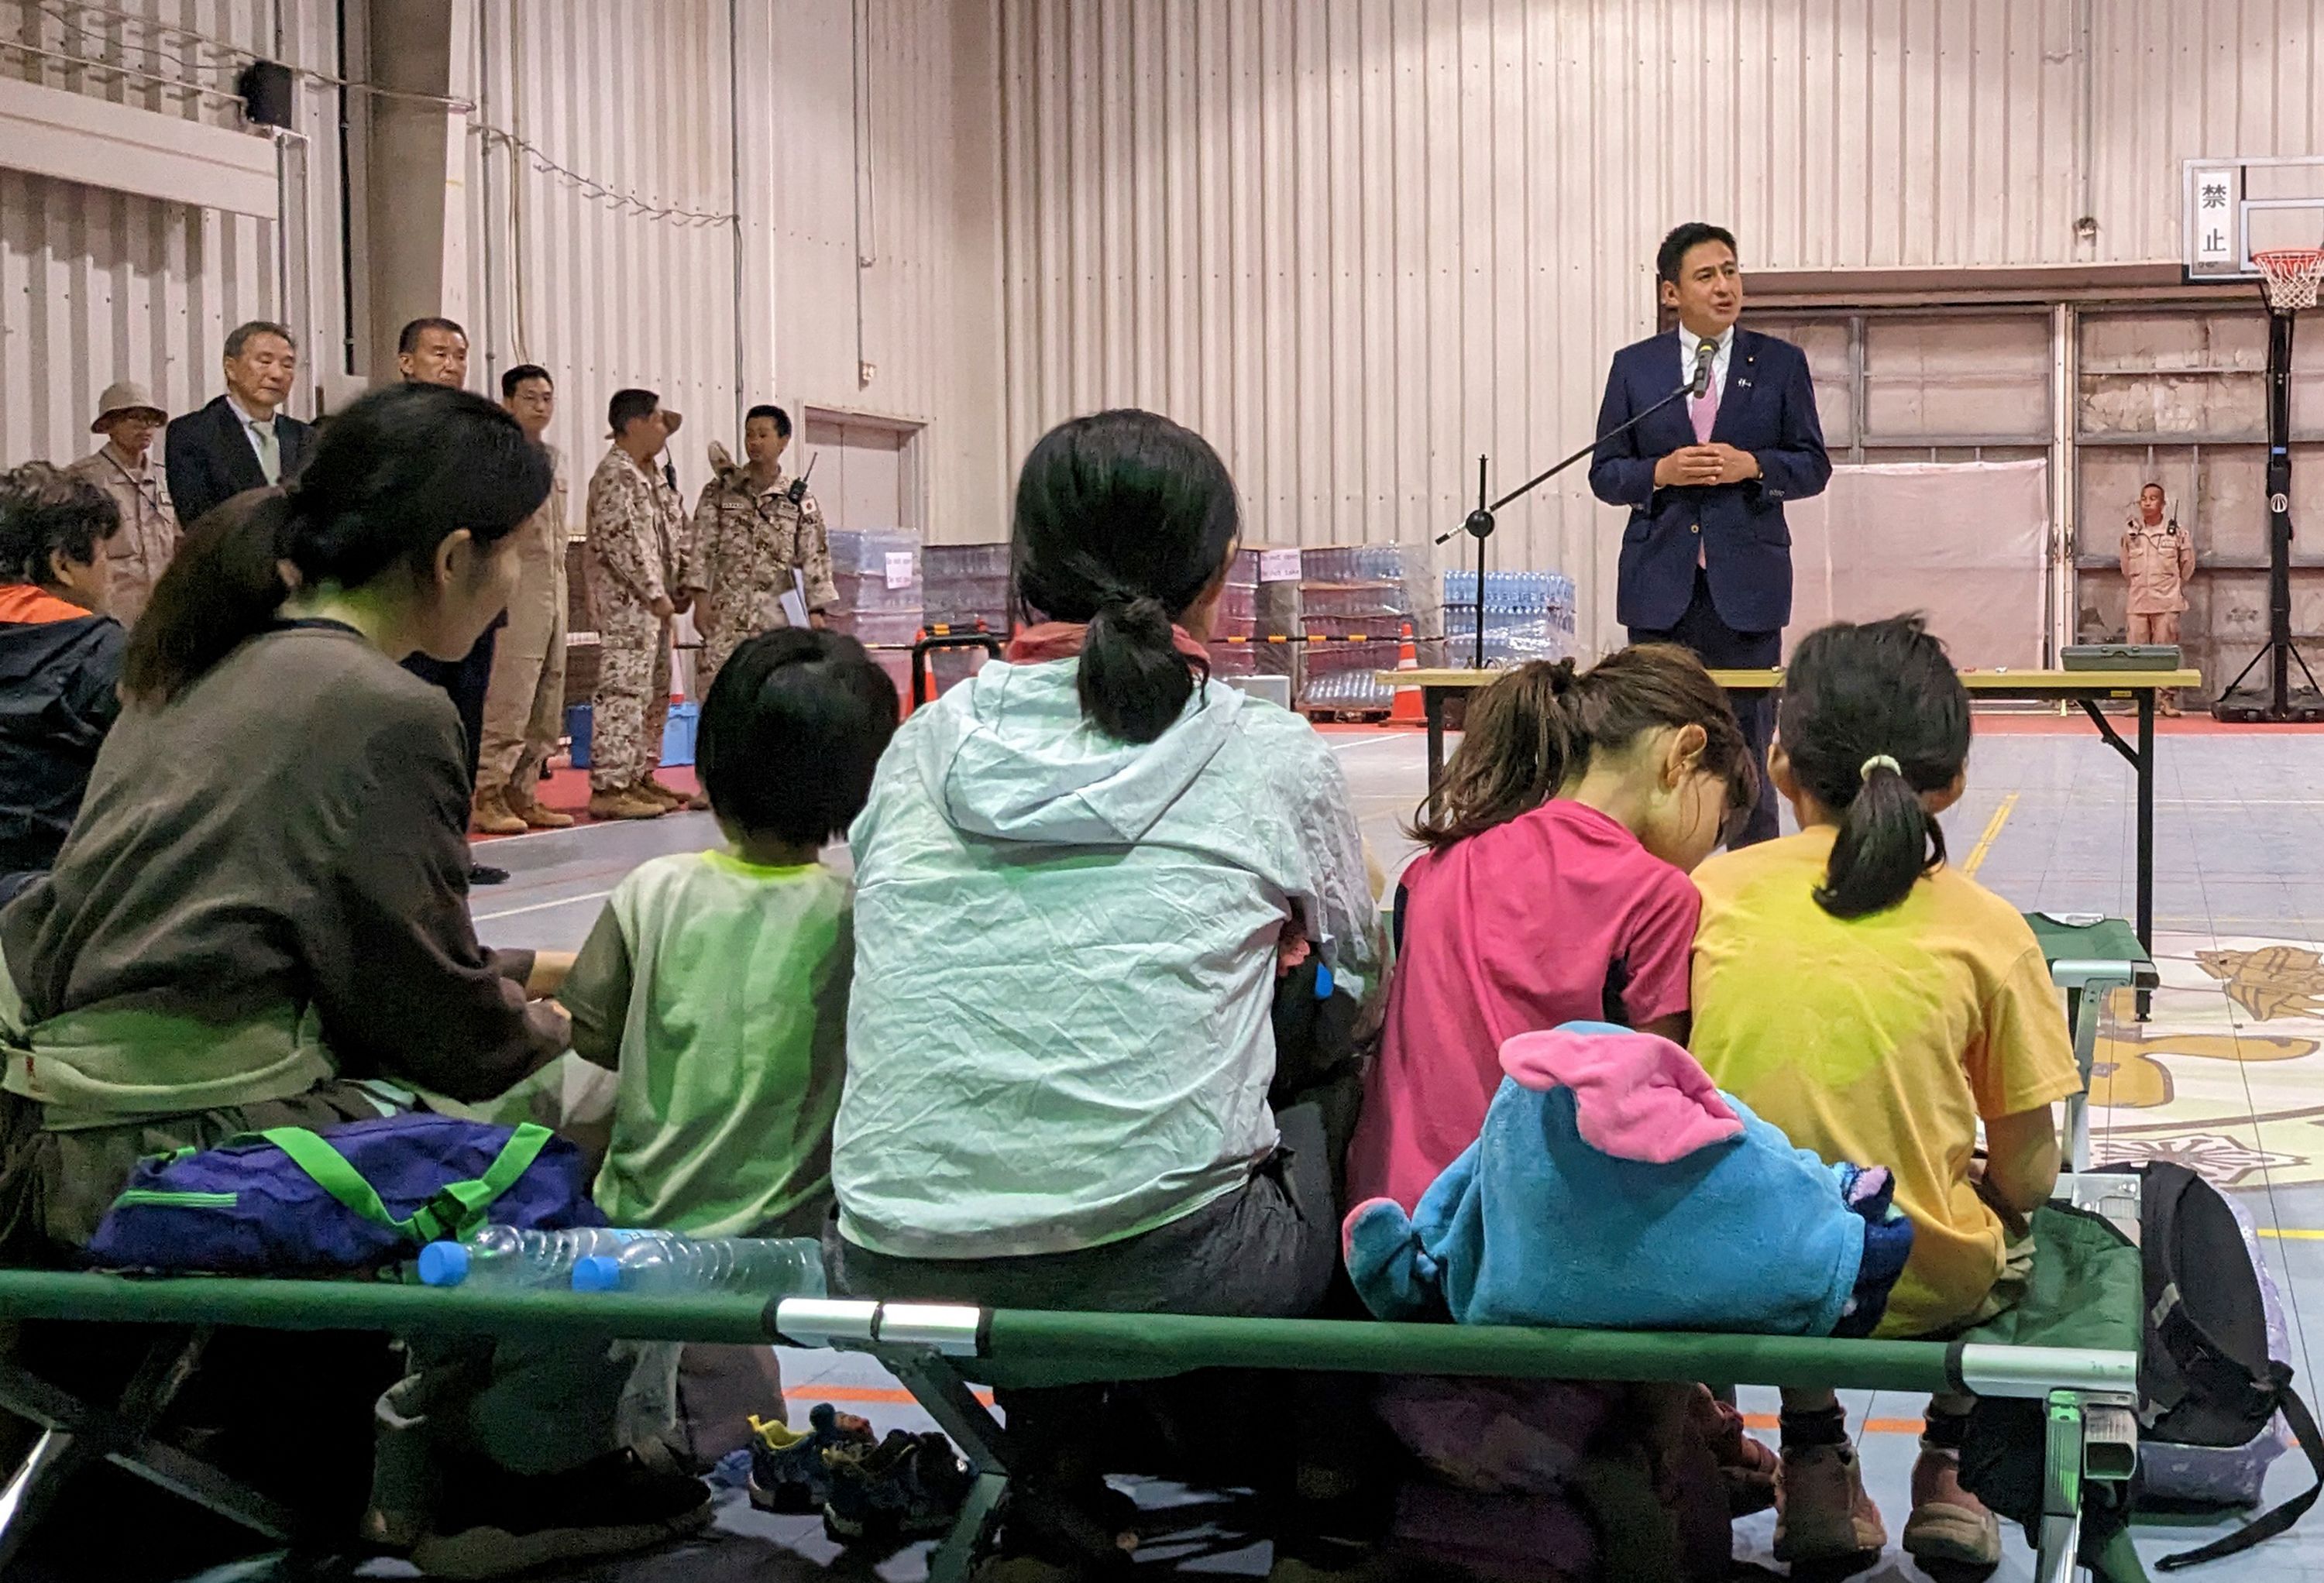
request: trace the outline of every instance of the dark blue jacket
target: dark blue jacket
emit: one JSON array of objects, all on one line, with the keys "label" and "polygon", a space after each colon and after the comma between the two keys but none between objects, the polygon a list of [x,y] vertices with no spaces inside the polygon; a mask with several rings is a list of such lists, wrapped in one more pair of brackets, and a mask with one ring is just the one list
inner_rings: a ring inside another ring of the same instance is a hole
[{"label": "dark blue jacket", "polygon": [[[171,420],[164,434],[163,461],[170,491],[180,521],[190,529],[213,509],[238,494],[267,486],[265,477],[249,437],[224,395],[196,410]],[[278,416],[277,431],[281,479],[287,483],[302,466],[315,440],[316,428],[282,413]]]},{"label": "dark blue jacket", "polygon": [[0,876],[50,868],[78,815],[98,750],[120,710],[116,691],[125,644],[125,630],[112,616],[79,612],[20,584],[11,586],[0,604]]},{"label": "dark blue jacket", "polygon": [[[1711,439],[1755,455],[1763,476],[1731,486],[1655,488],[1652,473],[1661,456],[1696,443],[1686,400],[1675,401],[1631,431],[1601,444],[1592,459],[1589,479],[1594,494],[1609,504],[1630,506],[1619,561],[1616,618],[1627,628],[1662,631],[1676,626],[1692,599],[1699,546],[1705,559],[1712,602],[1726,626],[1742,634],[1779,630],[1790,619],[1793,581],[1784,501],[1814,496],[1827,485],[1831,473],[1805,355],[1790,343],[1738,327]],[[1677,336],[1665,332],[1620,350],[1613,359],[1597,429],[1601,436],[1668,395],[1683,377]]]}]

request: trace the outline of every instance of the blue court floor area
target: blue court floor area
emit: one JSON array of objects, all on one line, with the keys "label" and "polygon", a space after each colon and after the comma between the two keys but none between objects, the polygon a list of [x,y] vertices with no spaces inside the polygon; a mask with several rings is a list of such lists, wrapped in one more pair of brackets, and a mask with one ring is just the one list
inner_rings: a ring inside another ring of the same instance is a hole
[{"label": "blue court floor area", "polygon": [[[2292,1363],[2313,1400],[2313,1358],[2324,1358],[2324,733],[2220,732],[2201,727],[2163,735],[2158,756],[2157,942],[2164,983],[2144,1026],[2119,1007],[2104,1031],[2092,1122],[2101,1161],[2168,1155],[2190,1163],[2244,1202],[2288,1308]],[[2022,907],[2130,913],[2132,899],[2132,803],[2129,770],[2080,720],[2018,720],[1981,726],[1966,799],[1946,819],[1953,859]],[[717,840],[708,815],[683,815],[641,826],[589,827],[492,843],[491,856],[514,877],[473,900],[481,935],[492,944],[571,948],[581,943],[611,887],[638,861]],[[764,1516],[731,1496],[712,1536],[679,1550],[565,1575],[617,1583],[728,1583],[838,1576],[905,1582],[924,1576],[924,1550],[908,1550],[872,1565],[840,1554],[813,1519]],[[1415,732],[1333,733],[1372,844],[1391,870],[1411,849],[1396,829],[1425,789],[1422,742]],[[1867,1578],[1888,1583],[1923,1576],[1892,1544],[1904,1522],[1921,1400],[1887,1394],[1849,1402],[1872,1492],[1889,1521],[1892,1551]],[[892,1380],[864,1359],[829,1353],[786,1353],[782,1367],[794,1409],[825,1399],[871,1417],[879,1430],[932,1428]],[[1141,1488],[1142,1502],[1182,1505],[1192,1528],[1140,1551],[1141,1571],[1263,1575],[1267,1550],[1208,1523],[1217,1506],[1174,1489]],[[2324,1513],[2284,1538],[2185,1576],[2258,1583],[2324,1577]],[[2227,1523],[2141,1527],[2139,1545],[2149,1560],[2194,1545]],[[1737,1558],[1774,1574],[1771,1513],[1738,1524]],[[2305,1486],[2305,1462],[2293,1451],[2276,1462],[2267,1493],[2271,1505]],[[2031,1553],[2013,1531],[1999,1578],[2014,1583],[2032,1578]],[[1742,1405],[1772,1440],[1775,1393],[1746,1390]],[[288,1577],[272,1562],[206,1573],[204,1581]],[[409,1569],[381,1562],[363,1576],[405,1577]]]}]

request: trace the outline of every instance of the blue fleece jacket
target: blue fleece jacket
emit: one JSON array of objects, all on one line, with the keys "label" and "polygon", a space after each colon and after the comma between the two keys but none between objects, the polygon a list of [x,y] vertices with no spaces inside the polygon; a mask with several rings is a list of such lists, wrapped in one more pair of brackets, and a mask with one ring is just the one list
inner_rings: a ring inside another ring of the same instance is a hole
[{"label": "blue fleece jacket", "polygon": [[1387,1199],[1359,1205],[1344,1223],[1349,1269],[1368,1305],[1381,1318],[1450,1317],[1457,1321],[1598,1329],[1672,1329],[1812,1335],[1869,1332],[1910,1248],[1911,1225],[1889,1205],[1887,1172],[1826,1165],[1714,1086],[1690,1055],[1669,1042],[1603,1024],[1572,1024],[1554,1032],[1522,1035],[1502,1048],[1503,1080],[1478,1138],[1434,1183],[1411,1216]]}]

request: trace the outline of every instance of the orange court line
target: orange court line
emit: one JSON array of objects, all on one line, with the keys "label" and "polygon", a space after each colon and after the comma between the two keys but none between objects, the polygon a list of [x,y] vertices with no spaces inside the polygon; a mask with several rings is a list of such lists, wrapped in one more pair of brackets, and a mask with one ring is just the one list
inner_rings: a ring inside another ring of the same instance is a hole
[{"label": "orange court line", "polygon": [[[795,1399],[813,1398],[832,1403],[911,1405],[916,1402],[908,1391],[900,1388],[836,1385],[805,1385],[785,1388],[785,1397]],[[977,1401],[989,1407],[993,1404],[993,1395],[990,1390],[976,1390],[972,1392]]]},{"label": "orange court line", "polygon": [[[1865,1432],[1921,1435],[1924,1429],[1924,1421],[1917,1419],[1869,1419],[1863,1425]],[[1749,1413],[1744,1415],[1746,1427],[1756,1430],[1776,1430],[1780,1427],[1778,1415],[1766,1413]]]}]

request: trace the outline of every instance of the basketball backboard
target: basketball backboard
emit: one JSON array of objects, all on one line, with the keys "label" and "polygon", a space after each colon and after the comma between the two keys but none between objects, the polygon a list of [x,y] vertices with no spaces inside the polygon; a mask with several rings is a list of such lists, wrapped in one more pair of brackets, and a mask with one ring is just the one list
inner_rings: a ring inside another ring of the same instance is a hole
[{"label": "basketball backboard", "polygon": [[2257,279],[2252,253],[2275,248],[2324,246],[2324,156],[2191,159],[2184,161],[2184,267],[2190,282]]}]

